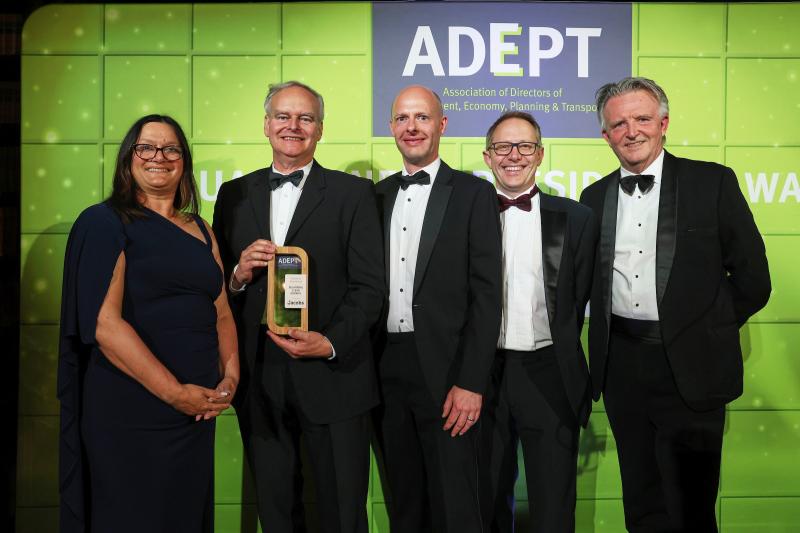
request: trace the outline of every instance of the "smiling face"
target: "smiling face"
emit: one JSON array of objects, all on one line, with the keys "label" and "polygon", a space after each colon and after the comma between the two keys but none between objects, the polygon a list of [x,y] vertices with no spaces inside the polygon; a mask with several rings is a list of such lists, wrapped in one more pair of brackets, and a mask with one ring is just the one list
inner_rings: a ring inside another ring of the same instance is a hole
[{"label": "smiling face", "polygon": [[390,123],[390,128],[395,139],[398,149],[401,153],[407,170],[412,173],[430,164],[438,157],[439,141],[446,128],[447,118],[443,116],[440,106],[434,94],[429,90],[423,87],[412,86],[402,90],[396,97],[392,107],[392,115]]},{"label": "smiling face", "polygon": [[603,110],[605,128],[602,133],[604,137],[624,168],[639,175],[661,154],[669,121],[669,116],[660,117],[659,104],[656,98],[646,91],[636,90],[609,99]]},{"label": "smiling face", "polygon": [[301,168],[313,159],[316,146],[322,135],[322,127],[318,102],[315,96],[302,87],[292,86],[279,91],[271,99],[268,113],[265,118],[264,131],[270,142],[273,153],[273,164],[279,172],[287,172]]},{"label": "smiling face", "polygon": [[[483,152],[485,164],[493,171],[496,188],[505,195],[513,198],[531,188],[535,182],[535,172],[542,161],[544,152],[542,147],[538,146],[532,155],[520,155],[518,147],[514,147],[507,155],[497,155],[493,149],[488,149]],[[533,125],[526,120],[519,118],[510,118],[498,124],[492,135],[491,143],[520,143],[525,142],[538,144],[542,143]]]},{"label": "smiling face", "polygon": [[[175,194],[181,179],[184,168],[183,159],[172,161],[166,159],[160,149],[152,158],[145,160],[133,153],[131,160],[131,173],[138,187],[144,194],[160,196],[167,194]],[[149,122],[144,124],[135,144],[149,144],[158,148],[177,147],[180,151],[181,145],[175,132],[169,124],[158,122]]]}]

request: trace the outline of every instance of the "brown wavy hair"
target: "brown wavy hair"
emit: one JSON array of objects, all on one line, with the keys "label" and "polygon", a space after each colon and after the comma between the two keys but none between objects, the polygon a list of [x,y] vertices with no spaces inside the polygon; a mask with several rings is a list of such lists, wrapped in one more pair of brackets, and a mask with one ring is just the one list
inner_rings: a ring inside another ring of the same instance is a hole
[{"label": "brown wavy hair", "polygon": [[186,137],[180,125],[171,117],[166,115],[152,114],[138,119],[131,127],[122,140],[117,157],[113,180],[112,192],[106,201],[120,216],[123,221],[128,224],[132,219],[146,216],[146,212],[137,199],[139,188],[134,179],[131,170],[132,159],[134,155],[133,148],[137,141],[145,124],[153,122],[159,122],[171,126],[177,137],[182,151],[183,171],[181,178],[173,203],[175,209],[184,213],[195,215],[199,214],[199,205],[197,197],[197,187],[194,179],[192,158],[190,148]]}]

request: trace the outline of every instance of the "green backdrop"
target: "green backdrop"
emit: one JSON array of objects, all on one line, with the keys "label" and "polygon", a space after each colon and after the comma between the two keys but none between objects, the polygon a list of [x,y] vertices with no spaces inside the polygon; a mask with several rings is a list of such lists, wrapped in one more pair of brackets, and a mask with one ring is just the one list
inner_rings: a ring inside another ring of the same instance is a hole
[{"label": "green backdrop", "polygon": [[[17,505],[17,527],[20,532],[57,531],[57,467],[58,404],[54,393],[63,252],[72,221],[87,205],[100,201],[109,189],[118,141],[135,118],[151,112],[170,113],[184,126],[192,144],[204,218],[210,219],[218,184],[269,163],[269,149],[262,132],[262,101],[268,83],[297,78],[320,90],[326,100],[325,134],[316,154],[322,164],[375,180],[402,165],[387,128],[386,137],[371,137],[371,4],[331,2],[288,4],[51,5],[34,12],[24,27],[22,65],[21,339]],[[800,151],[800,4],[633,4],[633,72],[661,82],[672,102],[668,148],[678,155],[722,162],[734,168],[766,241],[774,288],[770,304],[741,331],[745,355],[745,393],[727,411],[718,517],[724,533],[797,531],[800,515],[800,278],[791,273],[800,243],[800,187],[797,180]],[[582,436],[579,466],[577,519],[579,532],[615,532],[624,530],[619,476],[614,444],[601,403]],[[219,418],[216,451],[216,532],[256,531],[253,491],[244,466],[236,419],[232,412]],[[585,178],[603,175],[617,166],[614,156],[598,135],[596,139],[552,139],[544,132],[546,153],[539,180],[576,198]],[[453,166],[468,171],[485,171],[479,138],[444,138],[441,155]],[[368,508],[373,532],[389,531],[377,471],[373,467]],[[527,509],[524,478],[517,486],[520,520],[525,523]]]}]

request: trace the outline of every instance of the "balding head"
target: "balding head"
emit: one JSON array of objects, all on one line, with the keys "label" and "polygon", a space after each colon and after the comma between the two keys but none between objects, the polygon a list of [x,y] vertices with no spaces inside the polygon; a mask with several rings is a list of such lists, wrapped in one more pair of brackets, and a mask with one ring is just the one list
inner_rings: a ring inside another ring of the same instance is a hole
[{"label": "balding head", "polygon": [[428,165],[438,158],[439,144],[440,138],[446,129],[447,119],[443,115],[443,110],[441,101],[437,94],[425,86],[414,85],[402,89],[393,100],[390,128],[395,139],[398,149],[402,154],[406,171],[414,172]]}]

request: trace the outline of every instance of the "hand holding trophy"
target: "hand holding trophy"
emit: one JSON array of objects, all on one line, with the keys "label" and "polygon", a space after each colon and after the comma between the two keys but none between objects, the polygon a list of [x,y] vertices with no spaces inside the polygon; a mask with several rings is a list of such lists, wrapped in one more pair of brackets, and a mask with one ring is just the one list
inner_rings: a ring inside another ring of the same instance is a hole
[{"label": "hand holding trophy", "polygon": [[268,263],[268,297],[265,311],[267,324],[270,331],[278,335],[288,335],[290,329],[298,329],[302,331],[308,331],[308,276],[309,262],[307,253],[300,247],[287,246],[289,247],[277,247],[273,260]]}]

